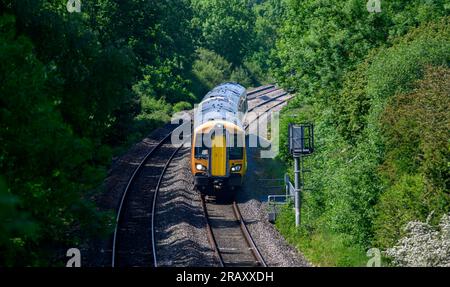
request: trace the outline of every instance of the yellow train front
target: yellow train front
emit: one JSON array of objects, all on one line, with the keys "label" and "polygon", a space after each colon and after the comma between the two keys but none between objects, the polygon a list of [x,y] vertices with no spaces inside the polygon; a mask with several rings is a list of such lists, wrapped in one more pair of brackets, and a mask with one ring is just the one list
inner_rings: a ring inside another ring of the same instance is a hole
[{"label": "yellow train front", "polygon": [[247,97],[245,88],[238,84],[234,83],[225,83],[216,87],[207,94],[194,112],[194,123],[191,154],[191,169],[194,179],[194,184],[197,189],[204,194],[212,195],[218,193],[231,193],[242,186],[247,166],[247,160],[245,142],[245,130],[243,126],[243,120],[247,111]]}]

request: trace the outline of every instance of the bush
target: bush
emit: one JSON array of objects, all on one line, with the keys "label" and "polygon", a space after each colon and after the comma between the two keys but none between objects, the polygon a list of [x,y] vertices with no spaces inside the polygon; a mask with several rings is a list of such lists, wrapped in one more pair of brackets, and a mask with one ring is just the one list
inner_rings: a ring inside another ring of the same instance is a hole
[{"label": "bush", "polygon": [[[434,23],[425,24],[406,35],[389,48],[381,48],[369,55],[367,61],[361,64],[356,73],[349,74],[348,79],[344,84],[341,105],[350,103],[352,105],[340,109],[345,114],[350,114],[350,127],[344,135],[346,139],[352,139],[349,146],[343,143],[341,136],[329,129],[326,136],[320,129],[321,125],[318,125],[317,137],[324,135],[329,146],[317,147],[325,149],[315,156],[314,160],[323,160],[317,167],[319,175],[315,184],[324,189],[326,194],[335,195],[330,197],[324,195],[326,211],[323,215],[331,225],[332,230],[348,234],[358,243],[366,246],[370,243],[373,232],[373,222],[376,216],[374,208],[380,194],[394,183],[384,181],[386,173],[380,173],[380,165],[395,153],[401,163],[399,156],[403,158],[404,165],[408,165],[410,170],[414,170],[410,155],[406,150],[413,150],[414,146],[404,144],[402,140],[385,134],[380,121],[382,112],[387,103],[395,94],[411,90],[416,79],[422,77],[428,64],[448,63],[450,48],[448,38],[448,17]],[[404,134],[408,138],[415,139],[414,134],[425,128],[415,130],[414,126],[401,121],[393,120],[385,126],[389,129],[395,126],[394,122],[404,125]],[[441,211],[447,204],[447,200],[437,195],[434,205],[439,202]],[[439,113],[447,106],[441,104],[442,107],[429,107]],[[445,102],[445,92],[439,92],[440,102]],[[391,111],[394,116],[403,113],[395,108]],[[441,82],[435,86],[445,90],[446,85]],[[446,129],[446,124],[442,122],[436,122],[441,128]],[[394,178],[398,179],[403,176],[397,173]],[[404,114],[411,110],[406,108]],[[328,119],[325,115],[321,120]],[[441,70],[440,77],[444,76]]]},{"label": "bush", "polygon": [[375,234],[374,238],[376,245],[382,248],[386,248],[392,246],[404,234],[402,230],[409,221],[418,220],[424,220],[426,216],[430,211],[424,204],[427,200],[426,190],[424,181],[421,175],[403,175],[396,184],[390,187],[382,194],[376,207],[377,212],[377,216],[374,222],[374,226]]},{"label": "bush", "polygon": [[193,102],[195,101],[195,97],[188,89],[190,82],[179,75],[176,72],[175,64],[170,61],[166,61],[157,67],[153,66],[146,66],[143,70],[143,78],[134,85],[133,89],[138,96],[151,96],[158,99],[164,99],[167,103],[173,104],[182,101]]},{"label": "bush", "polygon": [[217,54],[212,51],[206,49],[200,48],[197,52],[198,58],[193,65],[193,73],[204,87],[204,93],[210,90],[217,85],[221,83],[229,80],[231,71],[231,64],[227,62],[224,58]]},{"label": "bush", "polygon": [[447,65],[450,61],[450,17],[445,17],[435,22],[426,23],[401,38],[396,40],[394,45],[389,48],[380,50],[373,62],[370,66],[367,73],[368,82],[367,91],[372,100],[372,107],[382,109],[384,105],[379,105],[388,98],[399,92],[405,92],[410,91],[413,86],[414,81],[423,77],[423,73],[426,65]]},{"label": "bush", "polygon": [[437,67],[428,66],[425,70],[423,79],[415,82],[413,91],[405,94],[399,94],[392,99],[386,107],[381,118],[382,127],[385,143],[389,147],[386,151],[386,159],[384,165],[384,173],[392,182],[402,173],[413,173],[418,170],[425,175],[427,182],[436,188],[441,189],[449,188],[449,172],[446,164],[450,156],[448,149],[448,131],[450,127],[450,116],[447,112],[450,108],[450,68],[441,66]]},{"label": "bush", "polygon": [[408,223],[405,229],[406,236],[399,240],[395,247],[387,249],[385,253],[392,261],[395,266],[416,267],[450,267],[450,214],[442,216],[441,220],[437,228],[429,224],[428,222],[412,221]]},{"label": "bush", "polygon": [[135,129],[139,134],[138,139],[146,135],[158,127],[169,121],[171,117],[172,111],[172,106],[166,102],[163,98],[159,99],[156,99],[151,96],[145,96],[141,95],[140,99],[141,113],[135,117]]},{"label": "bush", "polygon": [[173,107],[173,112],[176,113],[182,111],[186,111],[192,109],[192,104],[191,104],[187,102],[182,102],[184,101],[176,103]]},{"label": "bush", "polygon": [[19,210],[20,202],[17,196],[13,195],[7,187],[4,179],[0,176],[0,222],[3,222],[0,226],[0,260],[2,266],[13,266],[16,259],[15,257],[21,254],[25,254],[24,250],[26,242],[26,238],[31,238],[36,232],[36,224],[30,220],[29,215]]},{"label": "bush", "polygon": [[224,82],[235,81],[245,86],[251,86],[252,81],[247,70],[239,66],[233,69],[231,64],[221,56],[211,51],[201,48],[198,51],[198,58],[193,65],[193,73],[203,87],[198,90],[203,95],[216,86]]},{"label": "bush", "polygon": [[249,72],[246,69],[239,66],[233,70],[230,76],[230,80],[233,82],[236,82],[247,88],[252,86],[252,81],[250,78]]},{"label": "bush", "polygon": [[247,54],[251,51],[254,35],[254,29],[255,15],[252,10],[253,1],[247,0],[230,0],[226,1],[216,0],[195,0],[191,2],[195,12],[193,21],[194,26],[199,27],[199,41],[202,46],[222,56],[235,67],[240,65]]},{"label": "bush", "polygon": [[381,197],[377,207],[379,215],[375,223],[376,241],[383,247],[391,246],[400,238],[402,229],[408,221],[417,220],[424,220],[429,212],[434,211],[436,220],[450,208],[450,197],[446,191],[449,187],[449,178],[448,163],[450,156],[448,149],[448,131],[450,127],[450,116],[448,112],[450,105],[449,97],[450,93],[450,69],[446,67],[434,67],[428,66],[425,70],[424,78],[416,82],[413,92],[404,94],[400,93],[391,100],[384,111],[381,119],[383,134],[386,145],[386,154],[381,171],[390,186]]}]

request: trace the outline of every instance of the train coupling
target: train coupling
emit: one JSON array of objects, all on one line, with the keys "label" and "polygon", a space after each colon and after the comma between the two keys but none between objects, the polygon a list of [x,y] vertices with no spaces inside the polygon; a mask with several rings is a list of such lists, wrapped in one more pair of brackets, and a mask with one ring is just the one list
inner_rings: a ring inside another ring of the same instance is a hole
[{"label": "train coupling", "polygon": [[219,179],[216,179],[213,181],[213,185],[215,189],[222,189],[224,185],[224,181]]}]

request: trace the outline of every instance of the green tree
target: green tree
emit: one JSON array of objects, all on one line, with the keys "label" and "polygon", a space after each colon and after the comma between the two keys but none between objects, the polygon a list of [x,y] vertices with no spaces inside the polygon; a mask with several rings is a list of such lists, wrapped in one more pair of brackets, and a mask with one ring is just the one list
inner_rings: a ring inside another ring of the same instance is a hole
[{"label": "green tree", "polygon": [[200,33],[200,38],[199,45],[213,51],[222,56],[234,66],[241,65],[244,59],[252,49],[252,45],[254,34],[254,30],[255,16],[252,10],[252,2],[249,0],[232,0],[228,1],[214,0],[193,0],[193,4],[195,15],[193,22],[194,26],[199,27]]},{"label": "green tree", "polygon": [[10,224],[16,225],[15,221],[28,220],[33,226],[33,230],[19,224],[16,232],[8,232],[8,222],[2,222],[2,228],[7,228],[9,238],[1,238],[0,249],[8,251],[0,264],[17,265],[46,265],[54,255],[51,251],[55,247],[80,242],[81,237],[98,235],[107,222],[105,214],[97,212],[90,201],[86,200],[88,194],[93,192],[101,179],[105,176],[104,166],[100,165],[105,149],[97,149],[90,139],[77,136],[63,119],[59,109],[59,103],[53,96],[52,90],[53,86],[51,74],[33,53],[33,45],[28,37],[16,34],[14,16],[3,14],[0,18],[0,77],[2,84],[0,88],[0,136],[1,140],[0,151],[0,171],[4,176],[9,191],[5,194],[2,190],[2,197],[10,200],[3,212],[2,217],[10,220]]}]

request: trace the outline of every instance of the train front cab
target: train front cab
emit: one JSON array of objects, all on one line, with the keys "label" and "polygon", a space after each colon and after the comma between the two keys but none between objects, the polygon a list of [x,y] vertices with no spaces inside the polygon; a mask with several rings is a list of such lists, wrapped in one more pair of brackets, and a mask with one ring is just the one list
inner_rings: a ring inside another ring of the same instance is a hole
[{"label": "train front cab", "polygon": [[[247,167],[244,131],[235,125],[227,122],[210,122],[197,129],[194,133],[191,157],[191,168],[194,178],[194,185],[202,194],[212,195],[219,192],[224,193],[233,192],[242,186],[243,180]],[[219,133],[219,129],[222,129]]]}]

